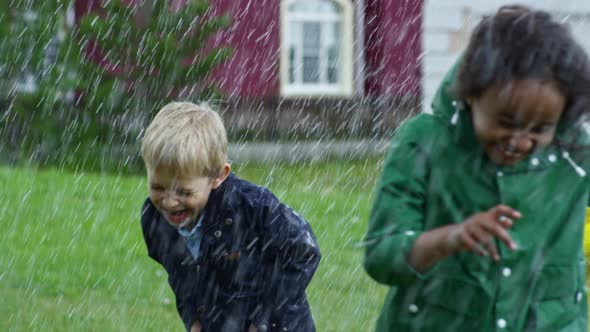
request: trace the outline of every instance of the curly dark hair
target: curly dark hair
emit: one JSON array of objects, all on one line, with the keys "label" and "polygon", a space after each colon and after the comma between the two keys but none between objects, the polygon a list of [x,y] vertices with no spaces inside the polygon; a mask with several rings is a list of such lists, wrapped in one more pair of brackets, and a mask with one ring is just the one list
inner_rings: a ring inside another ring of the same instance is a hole
[{"label": "curly dark hair", "polygon": [[552,19],[549,13],[522,6],[502,6],[494,15],[484,17],[472,33],[468,46],[458,70],[458,77],[451,91],[455,96],[464,100],[481,97],[486,89],[517,80],[534,79],[554,82],[567,100],[563,118],[569,122],[575,122],[586,116],[590,109],[590,65],[587,53],[574,39],[565,25]]}]

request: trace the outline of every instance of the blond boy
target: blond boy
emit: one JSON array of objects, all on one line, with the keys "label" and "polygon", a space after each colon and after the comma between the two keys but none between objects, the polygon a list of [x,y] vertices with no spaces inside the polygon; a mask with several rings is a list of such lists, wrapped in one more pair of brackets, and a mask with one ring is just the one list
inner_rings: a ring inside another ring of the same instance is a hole
[{"label": "blond boy", "polygon": [[147,172],[149,195],[143,206],[141,220],[143,233],[149,256],[165,268],[169,283],[175,295],[177,309],[187,331],[315,331],[314,322],[304,292],[320,262],[320,254],[315,237],[308,223],[290,208],[281,202],[267,189],[240,179],[232,173],[227,154],[227,136],[220,116],[207,106],[175,101],[163,107],[146,130],[141,149]]}]

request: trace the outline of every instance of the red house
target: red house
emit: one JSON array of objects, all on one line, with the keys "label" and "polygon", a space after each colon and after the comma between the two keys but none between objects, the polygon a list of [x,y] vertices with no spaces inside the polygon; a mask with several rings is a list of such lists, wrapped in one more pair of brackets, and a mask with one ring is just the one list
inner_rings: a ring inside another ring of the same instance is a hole
[{"label": "red house", "polygon": [[[420,93],[421,76],[420,67],[422,16],[423,0],[210,0],[212,15],[227,14],[232,18],[232,25],[212,40],[213,45],[230,45],[234,50],[232,58],[220,65],[213,75],[227,98],[225,117],[232,130],[264,128],[258,131],[262,136],[279,137],[283,129],[288,130],[298,123],[302,129],[314,124],[317,132],[304,136],[323,135],[371,135],[389,131],[400,119],[417,110]],[[76,0],[77,17],[99,6],[99,0]]]}]

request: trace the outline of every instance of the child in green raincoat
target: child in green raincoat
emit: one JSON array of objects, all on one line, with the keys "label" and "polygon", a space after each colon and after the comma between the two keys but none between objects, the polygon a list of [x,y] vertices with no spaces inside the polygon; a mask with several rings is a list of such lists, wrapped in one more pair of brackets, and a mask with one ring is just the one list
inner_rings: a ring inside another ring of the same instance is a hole
[{"label": "child in green raincoat", "polygon": [[377,331],[547,331],[587,331],[587,311],[583,246],[584,216],[590,193],[590,154],[587,129],[582,121],[590,112],[590,65],[587,54],[574,40],[566,27],[553,19],[547,13],[520,6],[504,6],[491,16],[484,17],[473,32],[466,52],[444,80],[433,102],[433,114],[421,114],[403,124],[396,132],[377,189],[366,239],[365,269],[373,279],[391,287],[377,325]]}]

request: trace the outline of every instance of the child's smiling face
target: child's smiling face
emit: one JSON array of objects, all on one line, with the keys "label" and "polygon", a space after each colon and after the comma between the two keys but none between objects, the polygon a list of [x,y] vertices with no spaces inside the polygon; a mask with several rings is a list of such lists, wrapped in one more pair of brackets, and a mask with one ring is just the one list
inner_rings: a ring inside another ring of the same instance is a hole
[{"label": "child's smiling face", "polygon": [[519,80],[505,86],[490,88],[480,97],[468,101],[471,107],[473,122],[476,135],[488,156],[495,164],[506,166],[514,165],[525,158],[534,151],[536,147],[550,144],[553,140],[559,120],[565,108],[566,99],[554,83],[534,80]]},{"label": "child's smiling face", "polygon": [[159,168],[152,170],[148,168],[147,172],[149,191],[149,196],[152,202],[168,223],[177,228],[181,227],[190,229],[196,225],[197,220],[207,203],[210,194],[212,190],[217,188],[225,178],[221,179],[208,177],[186,176],[179,175],[174,171],[167,168]]}]

